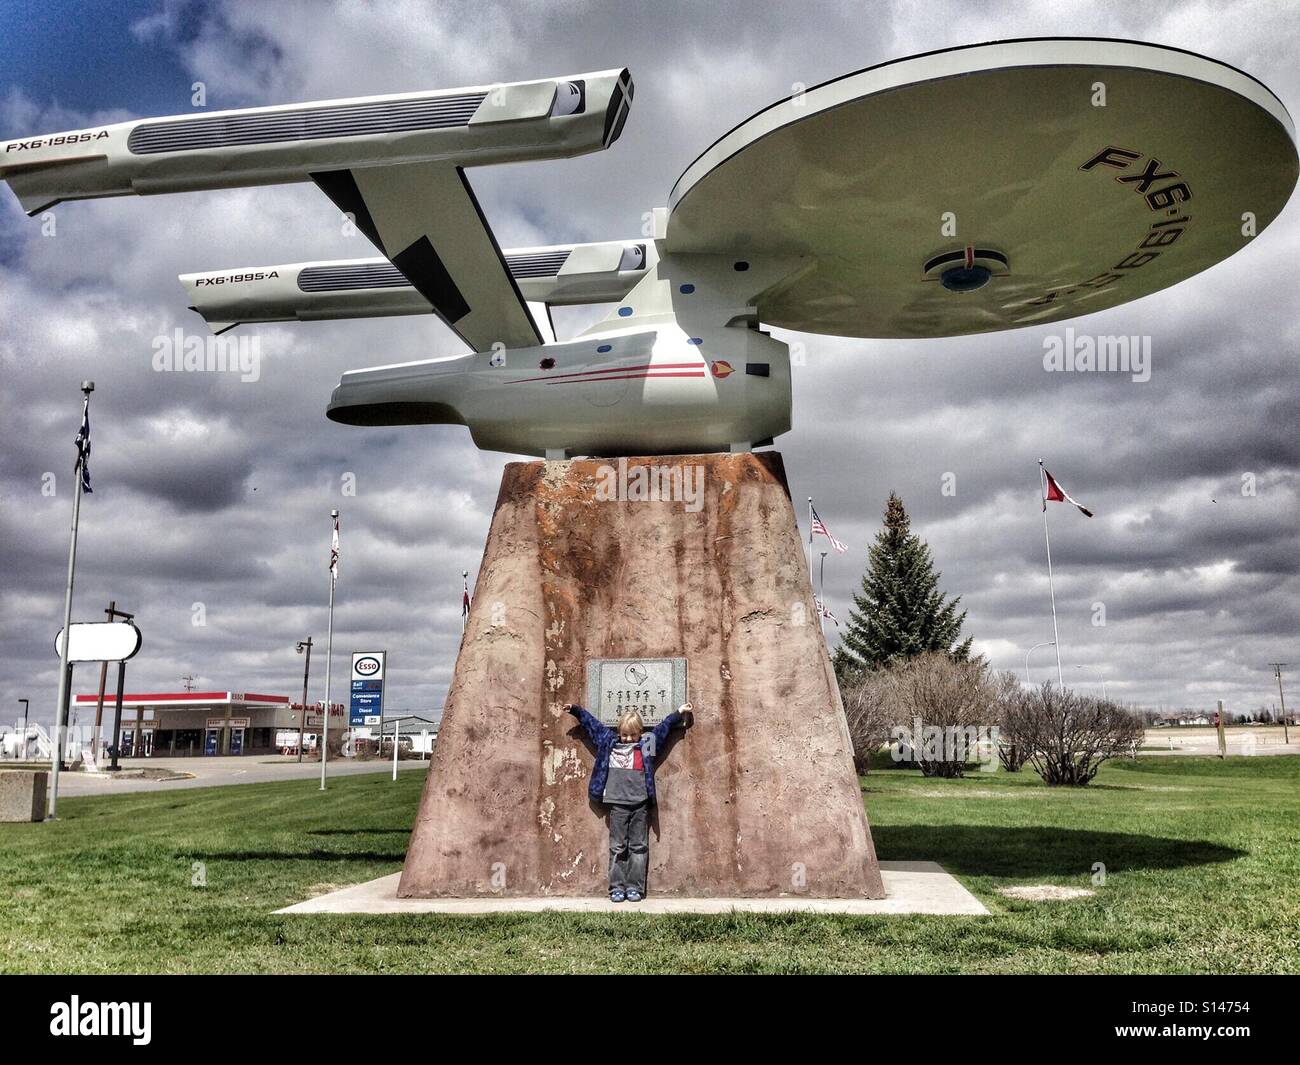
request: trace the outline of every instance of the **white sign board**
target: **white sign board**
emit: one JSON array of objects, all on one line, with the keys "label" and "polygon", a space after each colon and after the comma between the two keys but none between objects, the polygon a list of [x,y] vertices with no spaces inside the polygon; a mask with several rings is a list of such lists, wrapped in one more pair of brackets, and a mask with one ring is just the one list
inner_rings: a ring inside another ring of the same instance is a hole
[{"label": "white sign board", "polygon": [[[141,632],[130,622],[104,622],[100,623],[73,623],[70,628],[68,661],[74,662],[122,661],[132,658],[139,650],[142,644]],[[56,656],[61,654],[63,630],[59,629],[54,644]]]}]

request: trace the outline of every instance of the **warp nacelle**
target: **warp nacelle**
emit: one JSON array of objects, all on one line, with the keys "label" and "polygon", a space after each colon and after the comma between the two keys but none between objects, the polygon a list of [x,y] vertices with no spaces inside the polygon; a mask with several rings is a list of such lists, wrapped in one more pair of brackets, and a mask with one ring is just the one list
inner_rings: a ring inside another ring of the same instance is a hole
[{"label": "warp nacelle", "polygon": [[357,168],[445,160],[471,165],[574,156],[607,147],[620,135],[633,92],[626,69],[563,78],[185,115],[126,122],[11,141],[0,145],[0,177],[7,181],[28,213],[35,214],[62,200],[226,188],[308,181],[318,173]]},{"label": "warp nacelle", "polygon": [[[435,312],[429,302],[387,258],[361,259],[296,263],[186,274],[179,276],[192,306],[217,334],[242,324],[283,321],[306,321],[430,314]],[[552,337],[548,307],[613,302],[624,299],[658,257],[652,240],[631,240],[510,249],[501,252],[512,283],[532,309],[544,337]]]}]

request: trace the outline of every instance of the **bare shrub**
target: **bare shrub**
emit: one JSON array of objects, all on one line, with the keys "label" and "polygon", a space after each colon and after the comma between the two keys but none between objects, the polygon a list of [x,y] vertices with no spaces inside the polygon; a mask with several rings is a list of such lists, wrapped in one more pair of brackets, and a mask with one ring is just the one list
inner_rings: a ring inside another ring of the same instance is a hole
[{"label": "bare shrub", "polygon": [[859,673],[843,689],[842,698],[853,748],[854,763],[859,775],[868,773],[871,758],[888,743],[895,723],[886,697],[889,681],[885,671],[868,671]]},{"label": "bare shrub", "polygon": [[1030,756],[1032,750],[1009,729],[1008,719],[1020,702],[1024,694],[1017,674],[1005,670],[994,677],[993,718],[999,729],[997,748],[998,758],[1004,770],[1008,772],[1019,772]]},{"label": "bare shrub", "polygon": [[1071,690],[1055,687],[1049,683],[1037,689],[1026,691],[1005,710],[1002,725],[1005,741],[1030,749],[1029,759],[1047,785],[1086,785],[1094,778],[1101,764],[1109,758],[1129,753],[1141,742],[1143,731],[1142,720],[1121,706],[1108,700],[1081,696]]},{"label": "bare shrub", "polygon": [[979,759],[978,745],[992,722],[994,689],[989,679],[986,664],[982,659],[960,662],[941,652],[931,652],[892,664],[884,672],[886,681],[883,699],[898,742],[897,756],[918,766],[926,777],[961,777],[968,761]]}]

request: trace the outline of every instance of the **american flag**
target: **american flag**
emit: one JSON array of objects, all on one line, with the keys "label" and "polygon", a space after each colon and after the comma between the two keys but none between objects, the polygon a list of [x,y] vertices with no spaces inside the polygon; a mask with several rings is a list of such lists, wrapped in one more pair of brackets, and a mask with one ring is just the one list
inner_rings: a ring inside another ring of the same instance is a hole
[{"label": "american flag", "polygon": [[90,403],[87,397],[83,409],[83,420],[76,437],[75,444],[78,454],[77,464],[80,470],[82,490],[86,493],[92,492],[88,463],[91,451],[90,431],[88,409]]},{"label": "american flag", "polygon": [[331,543],[331,550],[329,568],[333,579],[337,578],[340,545],[339,536],[339,520],[336,516],[333,521],[333,527]]},{"label": "american flag", "polygon": [[828,539],[835,550],[839,553],[845,553],[849,550],[846,545],[831,535],[814,508],[811,508],[812,520],[812,532],[814,535],[819,534],[824,536]]},{"label": "american flag", "polygon": [[815,601],[818,611],[821,616],[830,620],[838,627],[839,623],[838,620],[823,602],[815,597]]}]

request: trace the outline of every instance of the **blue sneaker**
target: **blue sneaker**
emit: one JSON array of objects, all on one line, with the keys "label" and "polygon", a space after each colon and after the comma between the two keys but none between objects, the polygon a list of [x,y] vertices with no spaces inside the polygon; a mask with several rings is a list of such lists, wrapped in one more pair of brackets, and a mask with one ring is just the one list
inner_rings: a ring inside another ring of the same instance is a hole
[{"label": "blue sneaker", "polygon": [[610,901],[616,903],[623,903],[627,897],[623,891],[618,889],[610,891]]},{"label": "blue sneaker", "polygon": [[638,892],[634,890],[629,890],[626,894],[626,900],[630,902],[640,902],[642,899],[642,895]]}]

